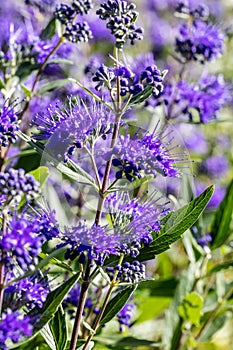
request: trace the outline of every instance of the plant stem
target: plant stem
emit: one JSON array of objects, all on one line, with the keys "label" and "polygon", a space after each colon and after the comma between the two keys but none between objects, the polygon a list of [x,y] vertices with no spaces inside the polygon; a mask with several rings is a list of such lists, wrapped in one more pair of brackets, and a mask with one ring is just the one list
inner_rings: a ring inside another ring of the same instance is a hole
[{"label": "plant stem", "polygon": [[214,319],[221,308],[223,304],[233,293],[233,286],[226,294],[222,299],[223,300],[219,301],[217,306],[211,314],[209,318],[205,321],[198,333],[195,337],[196,341],[200,337],[205,329]]},{"label": "plant stem", "polygon": [[61,37],[58,42],[54,47],[49,53],[45,59],[43,63],[40,67],[37,73],[31,89],[31,95],[26,102],[25,106],[21,114],[20,119],[24,119],[23,118],[25,114],[28,109],[31,99],[35,90],[37,84],[42,73],[48,62],[48,61],[53,54],[57,51],[60,46],[64,41],[64,39],[65,38]]},{"label": "plant stem", "polygon": [[[87,295],[88,288],[90,284],[90,265],[92,261],[88,260],[84,280],[82,284],[77,312],[72,334],[72,337],[70,346],[70,350],[75,350],[79,332],[81,320],[86,299]],[[108,180],[110,172],[112,161],[112,155],[106,164],[105,171],[103,179],[102,186],[99,191],[99,198],[96,212],[95,221],[96,226],[99,225],[102,213],[105,196],[106,191],[108,186]],[[116,117],[112,136],[111,145],[111,149],[115,146],[119,130],[120,122],[122,114],[121,109],[120,83],[120,79],[118,76],[117,81],[117,93],[115,109],[115,115]],[[99,315],[94,326],[97,328],[103,313],[111,294],[112,290],[115,285],[111,284],[111,288],[109,290],[107,295],[103,306],[103,310]],[[114,55],[118,63],[118,49],[114,47]]]},{"label": "plant stem", "polygon": [[[95,220],[95,224],[98,225],[100,221],[104,202],[105,197],[105,193],[107,190],[108,184],[108,180],[111,168],[112,162],[112,155],[108,161],[107,161],[101,189],[99,192],[99,199],[97,207],[96,217]],[[113,148],[115,145],[117,140],[120,124],[122,114],[121,107],[121,101],[120,88],[121,90],[120,81],[120,77],[117,77],[117,92],[115,108],[115,112],[116,118],[113,131],[111,143],[110,148]],[[118,50],[115,46],[114,51],[114,57],[117,63],[118,61]]]},{"label": "plant stem", "polygon": [[[96,320],[92,328],[93,332],[94,333],[90,334],[86,341],[86,342],[82,350],[86,350],[88,345],[92,339],[96,331],[99,326],[101,320],[107,305],[112,293],[114,288],[118,283],[116,280],[117,280],[118,271],[115,271],[113,279],[110,285],[107,293],[104,300],[103,304]],[[118,264],[119,265],[121,265],[123,261],[124,257],[124,254],[121,254]]]},{"label": "plant stem", "polygon": [[93,327],[92,328],[94,332],[93,333],[93,334],[90,334],[86,341],[86,342],[82,350],[86,350],[87,348],[87,347],[92,339],[96,330],[97,330],[98,327],[104,312],[106,308],[108,302],[111,296],[113,290],[115,286],[116,285],[111,284],[106,295],[104,302],[96,320]]},{"label": "plant stem", "polygon": [[84,309],[87,296],[88,288],[90,284],[90,277],[89,279],[91,266],[91,261],[89,258],[87,262],[86,270],[81,289],[80,294],[79,301],[77,309],[76,316],[73,328],[72,336],[70,346],[70,350],[75,350],[76,348],[77,341],[80,328],[81,321],[83,312]]}]

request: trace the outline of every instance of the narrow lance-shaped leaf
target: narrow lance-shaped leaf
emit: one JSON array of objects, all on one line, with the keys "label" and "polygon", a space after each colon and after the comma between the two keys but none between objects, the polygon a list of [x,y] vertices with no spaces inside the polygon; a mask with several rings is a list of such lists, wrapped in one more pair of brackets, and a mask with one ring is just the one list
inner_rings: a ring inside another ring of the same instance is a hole
[{"label": "narrow lance-shaped leaf", "polygon": [[118,313],[124,306],[137,287],[137,285],[135,286],[131,286],[124,289],[118,293],[117,294],[117,295],[113,297],[107,305],[101,321],[101,325],[102,325],[108,322],[114,317],[118,314]]},{"label": "narrow lance-shaped leaf", "polygon": [[66,318],[63,310],[62,307],[59,307],[54,317],[51,321],[49,325],[51,331],[53,335],[54,341],[56,345],[56,350],[64,350],[66,347],[68,335],[68,332],[66,322]]},{"label": "narrow lance-shaped leaf", "polygon": [[38,95],[42,95],[46,93],[54,90],[60,87],[64,87],[65,85],[70,84],[70,83],[69,79],[58,79],[53,81],[52,81],[40,87],[41,88],[36,91],[37,96]]},{"label": "narrow lance-shaped leaf", "polygon": [[232,180],[228,188],[225,196],[219,207],[215,213],[215,214],[211,227],[212,244],[212,248],[217,248],[224,244],[231,232],[230,229],[230,225],[232,217],[233,205],[233,180]]},{"label": "narrow lance-shaped leaf", "polygon": [[194,225],[197,220],[205,208],[211,197],[213,193],[214,186],[210,186],[201,194],[193,200],[188,204],[181,208],[175,211],[168,214],[162,221],[163,225],[161,229],[158,233],[154,233],[154,239],[150,246],[145,248],[141,249],[140,254],[137,258],[137,260],[142,261],[153,259],[157,255],[169,249],[171,244],[178,240],[184,232]]},{"label": "narrow lance-shaped leaf", "polygon": [[97,186],[96,186],[94,178],[90,175],[83,169],[76,164],[71,160],[70,160],[65,164],[61,162],[54,157],[45,149],[44,145],[37,141],[32,140],[29,136],[26,135],[19,131],[17,133],[21,139],[22,139],[30,145],[40,154],[43,155],[44,159],[51,163],[54,167],[56,167],[58,171],[70,178],[80,183],[93,186],[94,188],[98,190]]},{"label": "narrow lance-shaped leaf", "polygon": [[47,324],[50,320],[55,314],[62,302],[67,293],[68,293],[75,283],[77,282],[81,275],[82,274],[78,273],[77,274],[73,276],[58,287],[53,291],[48,294],[46,301],[43,306],[42,308],[41,308],[36,307],[30,311],[29,315],[33,317],[35,317],[36,320],[34,325],[33,334],[35,334],[43,328],[45,324]]},{"label": "narrow lance-shaped leaf", "polygon": [[130,101],[130,105],[135,105],[143,102],[149,98],[151,97],[153,91],[153,87],[149,86],[148,85],[145,89],[133,97],[132,97]]},{"label": "narrow lance-shaped leaf", "polygon": [[55,34],[56,30],[56,19],[54,18],[52,18],[48,23],[46,27],[43,30],[40,35],[40,37],[42,40],[46,40],[53,36]]}]

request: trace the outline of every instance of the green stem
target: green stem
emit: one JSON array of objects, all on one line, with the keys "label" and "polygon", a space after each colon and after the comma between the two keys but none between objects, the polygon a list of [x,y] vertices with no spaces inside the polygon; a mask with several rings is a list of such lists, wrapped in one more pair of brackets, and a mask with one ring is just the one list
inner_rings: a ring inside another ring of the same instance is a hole
[{"label": "green stem", "polygon": [[[87,339],[85,344],[82,350],[86,350],[96,331],[99,326],[101,320],[107,305],[109,301],[112,294],[113,290],[118,284],[117,279],[118,271],[115,271],[115,273],[112,281],[110,285],[107,293],[104,300],[103,304],[96,320],[92,328],[93,332],[94,333],[91,333]],[[118,264],[119,265],[121,265],[123,261],[124,257],[124,254],[121,254]]]},{"label": "green stem", "polygon": [[[103,178],[102,187],[99,192],[99,200],[98,202],[96,216],[95,221],[96,225],[98,225],[100,221],[104,203],[105,197],[105,192],[107,191],[109,175],[110,173],[112,162],[112,155],[109,160],[108,160],[106,164],[104,176]],[[117,92],[115,108],[115,112],[116,118],[113,131],[111,143],[110,148],[114,147],[116,143],[119,131],[120,124],[122,113],[121,108],[120,81],[120,77],[117,77]],[[114,51],[114,56],[116,60],[117,63],[118,61],[118,50],[115,46]]]},{"label": "green stem", "polygon": [[226,294],[222,299],[223,300],[219,301],[217,306],[211,314],[209,318],[205,321],[198,333],[195,337],[196,341],[200,337],[207,326],[213,321],[217,314],[220,310],[225,301],[233,294],[233,286]]},{"label": "green stem", "polygon": [[[78,308],[77,310],[75,322],[73,329],[71,342],[70,346],[70,350],[75,350],[77,342],[80,325],[84,307],[87,295],[88,288],[90,283],[90,261],[87,265],[85,277],[81,289]],[[111,168],[112,161],[112,157],[110,157],[106,164],[104,176],[102,184],[99,191],[99,198],[96,212],[95,221],[97,227],[100,223],[106,191],[108,186],[108,180]],[[117,80],[117,94],[115,112],[116,118],[113,131],[111,143],[111,149],[115,146],[118,135],[122,113],[121,110],[120,82],[120,77]],[[114,55],[118,63],[118,50],[116,47],[114,50]],[[114,286],[113,285],[107,295],[107,298],[110,298],[111,293]],[[98,327],[99,321],[98,321],[100,314],[102,318],[102,314],[101,312],[97,319],[97,323],[95,325],[96,329]],[[107,304],[108,300],[105,299],[105,303]],[[104,303],[104,310],[106,306]]]},{"label": "green stem", "polygon": [[29,107],[31,99],[32,99],[34,91],[42,73],[44,70],[51,56],[57,51],[60,46],[64,41],[64,39],[65,38],[61,37],[58,42],[55,46],[49,53],[45,59],[43,63],[40,67],[37,73],[31,89],[31,95],[27,101],[23,110],[21,114],[20,119],[23,119],[24,116]]},{"label": "green stem", "polygon": [[90,150],[85,146],[84,147],[89,156],[91,160],[92,164],[95,174],[97,182],[97,183],[100,191],[101,185],[101,184],[98,171],[97,167],[93,153],[93,149],[92,147],[92,151],[88,151]]},{"label": "green stem", "polygon": [[92,260],[88,259],[86,270],[85,274],[80,293],[79,301],[77,309],[76,316],[74,324],[73,329],[70,346],[70,350],[75,350],[76,348],[77,341],[80,328],[81,321],[86,300],[89,286],[90,284],[90,272]]}]

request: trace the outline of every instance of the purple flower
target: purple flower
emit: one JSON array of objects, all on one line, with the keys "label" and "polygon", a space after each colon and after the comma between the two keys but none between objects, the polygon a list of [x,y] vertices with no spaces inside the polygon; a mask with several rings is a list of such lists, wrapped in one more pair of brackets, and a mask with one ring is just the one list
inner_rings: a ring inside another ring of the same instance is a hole
[{"label": "purple flower", "polygon": [[57,6],[55,11],[54,13],[54,17],[59,20],[62,24],[66,24],[72,21],[75,15],[75,11],[74,8],[67,4],[63,4],[63,3]]},{"label": "purple flower", "polygon": [[136,7],[135,4],[131,3],[130,4],[126,1],[118,0],[108,0],[100,5],[100,9],[96,13],[100,18],[102,20],[108,20],[106,27],[111,30],[111,34],[115,36],[116,42],[116,47],[123,48],[124,44],[128,39],[132,45],[134,45],[136,40],[142,40],[143,29],[140,27],[136,27],[135,23],[139,13],[135,11]]},{"label": "purple flower", "polygon": [[204,134],[201,130],[196,128],[195,125],[182,123],[178,125],[178,130],[180,134],[181,135],[185,145],[189,151],[200,154],[206,154],[208,151],[208,143],[206,138]]},{"label": "purple flower", "polygon": [[215,58],[222,54],[224,46],[224,34],[220,31],[214,25],[210,25],[204,21],[196,20],[191,26],[187,24],[182,25],[179,31],[179,35],[176,39],[176,51],[180,53],[187,61],[193,60],[197,60],[202,63],[205,61],[210,61]]},{"label": "purple flower", "polygon": [[162,198],[156,198],[150,197],[147,201],[142,201],[139,199],[130,199],[129,195],[125,194],[117,194],[115,195],[109,195],[106,199],[105,207],[110,216],[115,234],[118,235],[118,250],[128,255],[135,257],[139,254],[139,250],[142,244],[148,246],[153,240],[151,232],[160,230],[160,218],[164,215],[166,210],[168,210],[167,203],[160,204],[159,202]]},{"label": "purple flower", "polygon": [[7,256],[6,261],[7,265],[14,262],[15,259],[22,269],[26,270],[34,264],[36,264],[38,255],[41,249],[43,242],[43,238],[40,236],[38,236],[38,232],[39,228],[36,222],[29,221],[26,216],[21,215],[9,221],[7,226],[6,233],[2,238],[0,245],[2,251],[7,252]]},{"label": "purple flower", "polygon": [[49,106],[46,112],[41,112],[35,115],[32,120],[32,125],[35,125],[43,133],[32,136],[37,139],[50,139],[48,147],[53,150],[58,157],[63,157],[66,162],[73,154],[77,150],[89,144],[92,145],[94,141],[101,137],[105,139],[107,134],[111,133],[112,129],[111,125],[114,121],[114,115],[102,104],[96,103],[93,99],[88,106],[82,101],[77,100],[74,102],[69,98],[69,107],[58,103]]},{"label": "purple flower", "polygon": [[17,136],[15,132],[19,130],[18,119],[17,113],[15,109],[17,105],[16,103],[10,104],[5,101],[4,105],[3,106],[0,111],[0,146],[6,147],[10,144],[12,144],[16,142],[17,138]]},{"label": "purple flower", "polygon": [[117,315],[117,317],[120,327],[120,332],[123,332],[124,330],[124,326],[130,327],[131,325],[132,312],[134,311],[135,307],[135,305],[131,303],[126,303],[125,305]]},{"label": "purple flower", "polygon": [[164,89],[158,100],[154,100],[153,103],[158,105],[163,102],[165,105],[167,119],[171,119],[182,116],[188,116],[189,120],[193,120],[193,108],[197,111],[201,122],[206,123],[216,118],[222,107],[230,101],[230,96],[229,89],[224,80],[222,75],[214,76],[216,75],[204,75],[197,84],[190,84],[185,81],[178,81],[175,85],[167,84],[164,85]]},{"label": "purple flower", "polygon": [[[125,165],[130,167],[132,170],[128,173],[131,177],[130,181],[134,181],[143,170],[146,174],[151,174],[156,177],[158,173],[162,174],[164,176],[175,177],[179,176],[179,172],[176,166],[177,161],[176,156],[170,156],[170,149],[172,149],[171,140],[163,138],[163,132],[157,134],[155,130],[152,134],[146,134],[140,139],[137,134],[132,138],[128,135],[124,136],[120,136],[119,141],[112,151],[113,156],[120,161],[121,171],[123,177],[125,174]],[[116,178],[120,178],[119,174]]]},{"label": "purple flower", "polygon": [[32,334],[32,326],[30,322],[30,317],[21,315],[19,311],[12,312],[9,308],[2,315],[2,319],[0,322],[0,346],[2,350],[7,350],[8,348],[6,345],[6,340],[10,340],[14,342],[18,342],[22,337],[23,336],[31,336]]},{"label": "purple flower", "polygon": [[58,223],[55,216],[55,210],[51,211],[47,211],[44,209],[38,209],[40,210],[33,209],[33,211],[29,217],[28,215],[28,219],[37,224],[37,231],[38,235],[42,236],[44,240],[51,240],[52,238],[59,237],[60,231],[59,233]]},{"label": "purple flower", "polygon": [[101,66],[101,62],[105,61],[104,60],[104,57],[102,55],[98,54],[91,56],[89,61],[85,66],[84,70],[84,74],[88,76],[90,78],[92,78],[95,73],[99,68]]},{"label": "purple flower", "polygon": [[41,308],[43,305],[50,290],[48,284],[46,277],[43,279],[37,274],[29,278],[25,278],[6,288],[4,295],[4,307],[7,302],[11,295],[12,295],[9,307],[13,310],[21,308],[22,306],[26,306],[28,309],[32,309],[33,307],[37,307]]},{"label": "purple flower", "polygon": [[23,195],[24,195],[27,201],[33,200],[35,198],[41,193],[40,189],[40,185],[31,174],[25,174],[24,169],[16,169],[11,168],[5,172],[0,172],[0,193],[5,196],[7,205],[10,202],[19,203]]},{"label": "purple flower", "polygon": [[73,43],[82,42],[88,42],[91,38],[92,40],[92,33],[89,26],[87,22],[82,22],[84,23],[69,23],[66,25],[66,29],[64,35],[65,38],[69,41]]},{"label": "purple flower", "polygon": [[210,243],[212,240],[212,236],[208,233],[207,234],[201,237],[197,238],[197,240],[198,244],[202,246],[202,248],[204,248],[209,245],[207,244]]},{"label": "purple flower", "polygon": [[222,155],[215,155],[210,157],[203,162],[201,166],[201,171],[202,171],[207,174],[210,178],[221,178],[229,169],[229,163],[227,159]]},{"label": "purple flower", "polygon": [[126,262],[121,265],[117,265],[116,267],[107,267],[106,270],[110,276],[111,280],[115,274],[116,271],[118,271],[117,278],[117,280],[123,283],[137,283],[141,280],[145,279],[145,265],[136,260],[131,263],[127,262]]},{"label": "purple flower", "polygon": [[119,244],[119,235],[113,233],[110,229],[105,226],[96,226],[88,227],[85,222],[79,222],[78,226],[67,229],[65,233],[62,238],[62,240],[68,247],[65,257],[70,259],[74,259],[78,256],[84,251],[88,251],[89,258],[94,259],[101,264],[103,263],[103,257],[112,254],[119,254],[116,248]]},{"label": "purple flower", "polygon": [[88,13],[93,7],[93,4],[91,0],[73,0],[72,5],[75,10],[77,14],[83,15]]}]

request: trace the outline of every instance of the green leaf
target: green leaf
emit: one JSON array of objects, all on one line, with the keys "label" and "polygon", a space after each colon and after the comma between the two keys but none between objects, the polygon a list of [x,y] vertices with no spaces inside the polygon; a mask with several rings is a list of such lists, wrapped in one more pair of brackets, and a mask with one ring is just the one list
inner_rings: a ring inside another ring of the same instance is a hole
[{"label": "green leaf", "polygon": [[162,297],[173,297],[175,292],[175,290],[178,284],[178,281],[174,278],[169,278],[171,279],[161,280],[152,280],[146,281],[142,283],[139,283],[137,291],[138,290],[140,290],[149,289],[150,293],[151,296]]},{"label": "green leaf", "polygon": [[29,62],[22,62],[18,67],[18,68],[15,74],[20,80],[21,81],[25,80],[32,72],[38,69],[39,69],[40,65],[36,63],[33,64]]},{"label": "green leaf", "polygon": [[27,341],[22,344],[13,344],[9,346],[8,345],[9,349],[20,350],[28,350],[37,349],[37,346],[41,350],[43,345],[43,349],[48,349],[48,347],[46,344],[44,348],[43,344],[44,346],[44,341],[43,337],[39,334],[38,335]]},{"label": "green leaf", "polygon": [[[43,166],[40,167],[34,170],[29,172],[28,174],[31,174],[35,179],[36,180],[40,183],[40,187],[42,187],[46,181],[49,175],[49,169],[47,167]],[[18,208],[21,208],[26,202],[25,196],[24,194],[18,206]]]},{"label": "green leaf", "polygon": [[137,258],[137,260],[142,261],[153,259],[157,255],[169,249],[171,244],[178,240],[184,232],[194,225],[209,201],[213,193],[214,187],[210,186],[201,194],[193,200],[188,204],[181,208],[175,211],[168,214],[161,222],[162,226],[161,230],[157,233],[154,232],[154,239],[149,247],[145,247],[140,250],[140,254]]},{"label": "green leaf", "polygon": [[135,105],[143,102],[149,98],[151,97],[153,90],[153,89],[151,86],[147,86],[143,91],[132,97],[130,101],[130,105]]},{"label": "green leaf", "polygon": [[46,259],[48,258],[49,260],[49,264],[56,266],[70,272],[74,272],[74,271],[71,266],[66,263],[55,258],[50,258],[52,257],[47,254],[42,252],[40,254],[39,252],[39,257],[45,260]]},{"label": "green leaf", "polygon": [[15,278],[16,279],[11,280],[11,284],[12,284],[22,279],[30,276],[35,274],[36,271],[40,270],[46,266],[51,262],[49,261],[53,261],[53,258],[58,255],[61,254],[66,251],[67,248],[66,247],[62,247],[60,248],[55,250],[40,261],[38,265],[34,266],[34,268],[33,270],[29,270],[19,277]]},{"label": "green leaf", "polygon": [[49,327],[47,323],[41,330],[40,333],[48,345],[51,350],[58,350],[56,345],[53,333],[52,333],[50,328]]},{"label": "green leaf", "polygon": [[123,308],[126,303],[135,290],[136,290],[137,286],[129,286],[118,293],[113,297],[107,305],[106,309],[105,310],[100,324],[102,325],[108,322],[117,315],[119,311]]},{"label": "green leaf", "polygon": [[20,83],[21,88],[23,91],[26,97],[26,98],[30,98],[31,96],[31,90],[28,89],[25,85],[21,84]]},{"label": "green leaf", "polygon": [[202,314],[203,302],[203,298],[196,292],[191,292],[190,294],[186,295],[185,299],[184,299],[182,304],[178,307],[179,314],[182,318],[185,323],[187,322],[192,324],[195,325],[199,325]]},{"label": "green leaf", "polygon": [[211,269],[207,274],[208,276],[212,274],[212,273],[216,273],[222,270],[228,269],[233,267],[233,260],[229,261],[227,261],[221,264],[215,266],[211,268]]},{"label": "green leaf", "polygon": [[77,274],[73,276],[58,287],[53,291],[49,293],[45,302],[42,308],[35,307],[35,308],[30,311],[29,315],[36,318],[36,320],[34,324],[33,334],[35,334],[43,328],[51,319],[54,316],[63,300],[66,295],[70,290],[76,282],[77,282],[81,275],[82,274],[78,273]]},{"label": "green leaf", "polygon": [[56,19],[54,18],[52,18],[47,25],[42,31],[40,35],[40,39],[45,40],[49,39],[51,37],[56,33]]},{"label": "green leaf", "polygon": [[60,87],[64,87],[65,85],[70,84],[70,83],[69,79],[60,79],[52,81],[48,83],[47,83],[39,88],[36,92],[37,95],[43,95],[48,92],[50,92]]},{"label": "green leaf", "polygon": [[182,303],[186,295],[192,291],[195,281],[195,264],[190,264],[188,268],[182,274],[179,279],[179,283],[176,289],[176,291],[172,301],[165,315],[165,324],[164,326],[167,332],[163,332],[163,341],[164,345],[163,350],[174,350],[178,349],[178,345],[180,341],[180,338],[182,334],[182,321],[178,313],[178,308]]},{"label": "green leaf", "polygon": [[161,347],[162,345],[163,344],[159,343],[145,339],[139,339],[132,336],[125,337],[121,336],[113,335],[111,337],[103,336],[96,336],[95,339],[98,343],[105,345],[113,346],[118,346],[119,348],[123,347],[125,348],[126,347],[132,349],[138,347],[157,347]]},{"label": "green leaf", "polygon": [[226,314],[221,314],[211,321],[204,330],[199,338],[200,343],[201,342],[204,342],[210,340],[215,333],[221,329],[224,325],[228,317]]},{"label": "green leaf", "polygon": [[0,89],[5,89],[5,84],[1,78],[0,79]]},{"label": "green leaf", "polygon": [[233,180],[232,180],[228,188],[225,196],[219,207],[216,212],[211,226],[211,234],[213,239],[211,245],[213,249],[217,248],[224,244],[231,232],[230,229],[230,225],[232,217],[233,205]]},{"label": "green leaf", "polygon": [[[61,64],[72,65],[74,64],[73,61],[67,59],[61,58],[54,58],[50,60],[49,60],[47,64],[47,65],[52,64]],[[70,81],[69,82],[70,84]]]},{"label": "green leaf", "polygon": [[42,143],[33,140],[28,136],[19,131],[18,130],[17,135],[30,145],[40,154],[43,155],[44,159],[45,160],[49,161],[53,166],[57,168],[57,170],[71,179],[83,184],[89,185],[93,186],[98,191],[98,187],[96,186],[94,178],[91,176],[84,170],[71,160],[69,160],[66,164],[62,162],[61,162],[51,155],[49,152]]},{"label": "green leaf", "polygon": [[171,302],[171,298],[169,297],[157,297],[145,295],[144,297],[139,294],[136,298],[136,303],[139,307],[140,314],[137,318],[136,323],[138,324],[149,320],[156,319],[164,310],[168,308],[168,307]]},{"label": "green leaf", "polygon": [[49,325],[51,331],[53,335],[54,340],[56,344],[56,350],[64,350],[66,347],[68,336],[68,332],[66,324],[66,319],[65,314],[62,308],[63,307],[59,307],[54,317],[51,321]]},{"label": "green leaf", "polygon": [[29,174],[33,175],[34,178],[39,182],[41,187],[44,185],[47,180],[49,176],[49,169],[45,166],[40,166],[40,167],[34,170],[29,172]]}]

